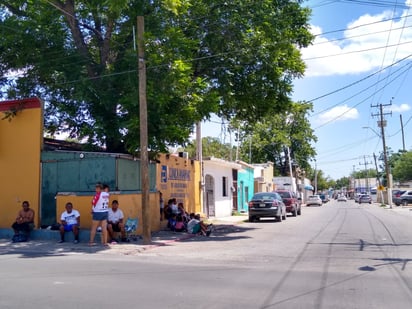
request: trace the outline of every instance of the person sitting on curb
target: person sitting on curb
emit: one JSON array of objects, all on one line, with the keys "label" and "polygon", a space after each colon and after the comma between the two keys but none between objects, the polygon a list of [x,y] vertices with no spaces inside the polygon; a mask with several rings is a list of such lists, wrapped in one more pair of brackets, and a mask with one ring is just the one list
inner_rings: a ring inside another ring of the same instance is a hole
[{"label": "person sitting on curb", "polygon": [[14,231],[14,235],[13,239],[17,237],[22,232],[24,233],[26,240],[28,239],[30,232],[34,227],[34,219],[35,213],[33,209],[31,209],[28,201],[23,201],[22,205],[22,209],[19,211],[15,221],[12,225],[12,227]]},{"label": "person sitting on curb", "polygon": [[108,223],[107,227],[108,233],[112,243],[115,243],[114,236],[114,232],[120,232],[121,234],[121,239],[122,243],[127,241],[124,222],[123,223],[124,217],[124,215],[121,209],[118,208],[119,204],[117,200],[113,200],[111,209],[110,207],[109,209],[108,218]]},{"label": "person sitting on curb", "polygon": [[61,224],[59,229],[60,231],[60,235],[61,239],[57,242],[59,243],[63,243],[64,242],[65,232],[69,232],[72,231],[74,235],[74,242],[76,245],[79,241],[79,236],[80,218],[80,214],[77,210],[73,209],[73,206],[71,202],[67,202],[65,206],[65,210],[61,215]]},{"label": "person sitting on curb", "polygon": [[213,224],[207,225],[200,219],[200,215],[198,214],[191,213],[190,216],[192,219],[188,222],[187,227],[187,229],[188,233],[195,234],[199,234],[205,236],[210,236]]},{"label": "person sitting on curb", "polygon": [[177,232],[183,232],[187,229],[186,228],[183,217],[181,214],[180,214],[176,216],[176,221],[174,227],[174,231]]}]

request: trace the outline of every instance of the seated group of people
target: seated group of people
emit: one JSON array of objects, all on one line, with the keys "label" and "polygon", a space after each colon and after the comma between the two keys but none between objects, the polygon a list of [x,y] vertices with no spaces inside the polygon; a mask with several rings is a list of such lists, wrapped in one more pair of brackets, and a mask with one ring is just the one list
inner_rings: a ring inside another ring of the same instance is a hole
[{"label": "seated group of people", "polygon": [[177,203],[176,199],[174,198],[169,200],[167,205],[164,210],[165,216],[168,221],[167,225],[169,229],[175,232],[187,232],[193,234],[198,234],[206,236],[210,236],[212,229],[212,224],[206,225],[201,219],[199,214],[187,213],[184,208],[183,203]]},{"label": "seated group of people", "polygon": [[[61,220],[60,229],[60,238],[59,243],[63,243],[65,240],[65,232],[73,232],[75,238],[74,243],[78,243],[79,241],[80,215],[79,211],[75,210],[71,202],[67,202],[65,206],[66,210],[61,214],[60,222]],[[107,231],[112,243],[115,243],[115,233],[120,233],[121,237],[121,241],[125,242],[127,241],[124,220],[124,215],[122,211],[119,207],[119,204],[117,200],[113,200],[111,206],[108,210]]]},{"label": "seated group of people", "polygon": [[[69,202],[65,206],[65,211],[61,214],[59,227],[60,237],[59,243],[63,243],[65,240],[65,232],[73,232],[74,236],[74,243],[79,243],[80,217],[80,212],[73,208],[73,203]],[[34,227],[34,218],[35,214],[34,210],[29,207],[29,202],[25,200],[22,204],[23,209],[19,211],[16,219],[12,226],[14,233],[13,241],[19,236],[24,235],[27,240],[30,232]],[[119,208],[119,204],[117,200],[113,200],[112,205],[108,212],[107,231],[112,243],[115,242],[115,233],[120,233],[121,237],[121,241],[127,241],[125,228],[123,211]]]}]

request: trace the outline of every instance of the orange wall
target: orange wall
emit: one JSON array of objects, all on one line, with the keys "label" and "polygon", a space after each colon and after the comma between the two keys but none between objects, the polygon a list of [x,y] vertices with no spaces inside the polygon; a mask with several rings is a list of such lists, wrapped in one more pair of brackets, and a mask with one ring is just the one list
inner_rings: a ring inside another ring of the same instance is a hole
[{"label": "orange wall", "polygon": [[165,205],[170,198],[176,198],[178,202],[182,202],[187,212],[201,213],[201,209],[200,170],[200,165],[199,161],[192,160],[172,155],[164,154],[160,154],[157,159],[161,162],[157,166],[157,189],[162,192]]},{"label": "orange wall", "polygon": [[[0,169],[2,177],[1,182],[0,207],[0,228],[9,228],[15,219],[18,211],[22,209],[21,204],[25,200],[29,201],[31,207],[35,212],[35,222],[37,228],[39,222],[40,156],[42,144],[43,128],[43,114],[41,101],[37,99],[27,99],[25,100],[0,102]],[[12,110],[17,111],[16,114],[8,119],[2,119]]]},{"label": "orange wall", "polygon": [[[60,223],[60,217],[62,212],[65,211],[65,204],[70,201],[73,205],[73,208],[80,212],[81,227],[89,229],[91,226],[92,219],[91,212],[91,203],[93,196],[77,195],[73,193],[68,194],[60,193],[56,197],[56,218]],[[121,194],[118,192],[110,192],[110,205],[115,198],[119,203],[119,207],[123,212],[125,219],[129,217],[139,217],[137,234],[142,234],[142,223],[141,219],[142,217],[141,194]],[[158,193],[149,193],[149,200],[151,212],[151,222],[150,229],[157,232],[160,228],[160,214],[158,206],[157,208],[159,197]]]}]

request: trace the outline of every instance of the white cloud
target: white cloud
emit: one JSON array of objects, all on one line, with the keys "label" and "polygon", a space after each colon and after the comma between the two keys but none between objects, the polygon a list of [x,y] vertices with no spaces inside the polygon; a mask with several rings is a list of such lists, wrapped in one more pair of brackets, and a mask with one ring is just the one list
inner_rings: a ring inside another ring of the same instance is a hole
[{"label": "white cloud", "polygon": [[407,104],[402,104],[400,105],[392,105],[390,106],[390,110],[393,112],[398,112],[400,113],[405,112],[410,110],[412,108]]},{"label": "white cloud", "polygon": [[359,117],[359,113],[357,109],[350,107],[346,105],[340,105],[342,106],[337,106],[319,115],[318,120],[321,123],[326,123],[334,121],[342,121],[356,119]]},{"label": "white cloud", "polygon": [[315,39],[314,44],[308,48],[302,49],[302,58],[305,62],[307,66],[305,76],[325,76],[349,74],[356,74],[378,69],[389,65],[409,55],[412,48],[412,18],[405,17],[409,12],[405,10],[401,18],[393,19],[392,11],[388,11],[375,15],[368,14],[361,16],[347,25],[347,29],[338,37],[333,38],[322,35],[322,29],[313,25],[311,30],[313,34],[318,35]]}]

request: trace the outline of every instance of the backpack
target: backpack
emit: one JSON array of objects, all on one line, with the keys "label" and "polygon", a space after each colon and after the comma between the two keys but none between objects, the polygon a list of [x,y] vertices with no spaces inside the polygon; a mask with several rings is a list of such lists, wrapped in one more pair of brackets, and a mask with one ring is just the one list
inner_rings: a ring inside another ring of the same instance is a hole
[{"label": "backpack", "polygon": [[13,243],[20,242],[24,242],[28,241],[28,236],[24,234],[17,234],[12,237],[12,241]]}]

